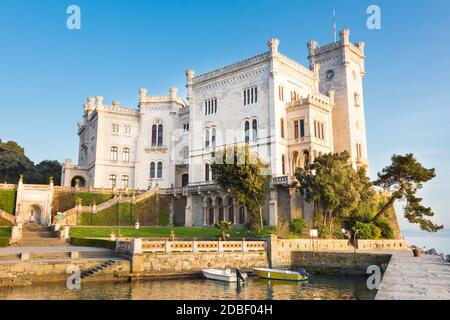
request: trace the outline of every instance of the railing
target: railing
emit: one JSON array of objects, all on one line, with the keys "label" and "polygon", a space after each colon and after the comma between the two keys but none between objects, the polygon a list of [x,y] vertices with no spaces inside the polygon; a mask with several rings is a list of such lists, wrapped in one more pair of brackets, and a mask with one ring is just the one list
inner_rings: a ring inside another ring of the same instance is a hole
[{"label": "railing", "polygon": [[275,185],[288,185],[289,183],[289,177],[287,176],[277,176],[272,178],[272,184]]},{"label": "railing", "polygon": [[35,190],[48,191],[50,189],[49,185],[43,185],[23,184],[23,189],[26,190]]},{"label": "railing", "polygon": [[404,240],[370,240],[358,239],[357,242],[357,246],[358,250],[396,250],[394,251],[403,250],[409,250],[409,244]]},{"label": "railing", "polygon": [[142,253],[164,253],[177,252],[181,253],[185,252],[192,253],[225,252],[262,252],[266,250],[266,242],[264,241],[206,241],[152,241],[144,240],[142,243]]},{"label": "railing", "polygon": [[18,186],[14,184],[10,184],[2,183],[4,184],[0,184],[0,190],[15,190],[17,187]]}]

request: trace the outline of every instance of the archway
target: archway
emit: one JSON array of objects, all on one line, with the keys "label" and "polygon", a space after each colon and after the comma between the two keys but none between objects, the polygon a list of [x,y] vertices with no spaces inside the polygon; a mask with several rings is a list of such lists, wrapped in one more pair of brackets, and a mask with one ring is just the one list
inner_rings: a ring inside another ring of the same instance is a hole
[{"label": "archway", "polygon": [[214,215],[214,208],[213,201],[210,197],[207,204],[208,220],[208,224],[210,225],[214,225],[215,218]]},{"label": "archway", "polygon": [[80,176],[75,176],[71,181],[71,187],[84,187],[86,186],[86,182],[85,178],[84,178]]},{"label": "archway", "polygon": [[42,215],[42,211],[39,205],[32,205],[31,204],[28,218],[28,222],[31,223],[40,223],[41,221]]}]

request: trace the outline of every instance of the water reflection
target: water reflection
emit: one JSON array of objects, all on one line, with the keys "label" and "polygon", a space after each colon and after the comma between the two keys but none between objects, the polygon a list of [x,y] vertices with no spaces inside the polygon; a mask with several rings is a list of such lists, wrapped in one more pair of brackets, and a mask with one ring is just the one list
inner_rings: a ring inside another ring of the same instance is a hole
[{"label": "water reflection", "polygon": [[82,284],[81,290],[68,290],[64,284],[47,284],[28,287],[0,288],[0,299],[4,300],[8,299],[13,300],[21,299],[32,300],[38,299],[95,300],[111,299],[118,300],[183,300],[187,299],[202,300],[222,300],[226,299],[239,300],[243,299],[247,300],[260,299],[267,300],[342,299],[374,299],[375,292],[368,290],[365,285],[365,279],[339,278],[333,277],[316,277],[307,282],[295,282],[277,281],[255,278],[251,278],[246,285],[239,288],[234,284],[230,284],[209,280],[198,279],[192,280],[171,280],[143,281],[127,283],[92,283]]}]

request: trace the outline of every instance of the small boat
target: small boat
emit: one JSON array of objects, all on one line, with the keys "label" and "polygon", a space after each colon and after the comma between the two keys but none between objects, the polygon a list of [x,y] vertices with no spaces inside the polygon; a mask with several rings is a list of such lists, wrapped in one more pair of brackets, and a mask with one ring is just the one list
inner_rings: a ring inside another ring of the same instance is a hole
[{"label": "small boat", "polygon": [[259,277],[267,279],[275,280],[298,281],[304,281],[309,279],[309,275],[305,272],[300,272],[280,269],[260,268],[253,268],[254,271]]},{"label": "small boat", "polygon": [[231,269],[206,269],[201,271],[203,272],[203,273],[206,278],[211,280],[215,280],[233,283],[238,281],[238,277],[243,281],[247,280],[247,275],[248,274],[229,270]]}]

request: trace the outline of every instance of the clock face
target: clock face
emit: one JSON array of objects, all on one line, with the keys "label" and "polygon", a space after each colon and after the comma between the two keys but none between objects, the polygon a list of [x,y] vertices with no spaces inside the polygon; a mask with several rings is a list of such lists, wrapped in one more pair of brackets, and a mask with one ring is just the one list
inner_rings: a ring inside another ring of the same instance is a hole
[{"label": "clock face", "polygon": [[327,70],[325,74],[325,78],[327,81],[331,81],[334,77],[334,71],[332,70]]}]

